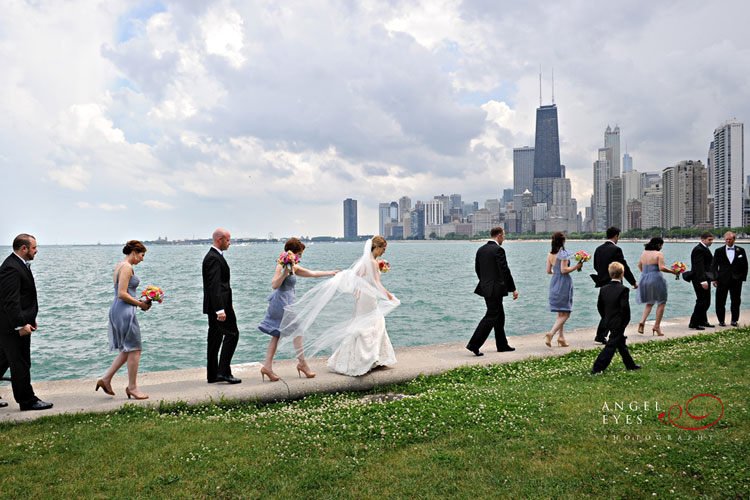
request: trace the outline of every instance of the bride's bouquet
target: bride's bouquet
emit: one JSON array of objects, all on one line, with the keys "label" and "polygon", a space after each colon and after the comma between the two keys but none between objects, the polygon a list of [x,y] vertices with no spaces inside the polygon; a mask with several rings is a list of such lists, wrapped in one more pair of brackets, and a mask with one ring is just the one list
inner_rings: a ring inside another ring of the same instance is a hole
[{"label": "bride's bouquet", "polygon": [[377,259],[377,261],[380,272],[384,274],[390,271],[391,267],[391,266],[387,260],[383,259]]},{"label": "bride's bouquet", "polygon": [[678,272],[675,279],[679,280],[681,274],[687,271],[687,266],[684,262],[678,261],[677,261],[672,264],[671,269]]},{"label": "bride's bouquet", "polygon": [[164,293],[162,289],[156,286],[148,286],[143,290],[141,294],[142,298],[150,302],[154,302],[163,303]]},{"label": "bride's bouquet", "polygon": [[[574,257],[577,262],[582,262],[584,263],[590,260],[592,257],[590,254],[583,250],[580,250],[574,254]],[[582,271],[579,267],[578,272]]]},{"label": "bride's bouquet", "polygon": [[300,258],[296,254],[291,251],[285,251],[287,252],[282,252],[277,260],[277,263],[283,266],[288,268],[291,274],[294,265],[298,264],[300,262]]}]

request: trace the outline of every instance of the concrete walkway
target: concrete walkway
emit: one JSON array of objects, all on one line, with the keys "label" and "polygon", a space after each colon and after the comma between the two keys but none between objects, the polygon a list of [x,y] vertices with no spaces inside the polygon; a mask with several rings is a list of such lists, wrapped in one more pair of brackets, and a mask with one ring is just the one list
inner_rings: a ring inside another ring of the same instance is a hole
[{"label": "concrete walkway", "polygon": [[[125,394],[127,379],[124,367],[113,380],[114,397],[94,391],[96,378],[33,383],[34,391],[42,400],[55,403],[51,410],[21,412],[13,399],[10,386],[6,381],[0,388],[0,395],[10,406],[0,409],[0,421],[25,421],[56,414],[84,412],[103,412],[115,410],[127,403],[142,404],[156,404],[160,401],[198,403],[224,398],[270,401],[297,399],[312,393],[325,393],[368,390],[378,386],[408,381],[420,375],[438,374],[463,365],[487,365],[521,360],[532,357],[557,356],[579,349],[601,349],[601,344],[593,342],[596,328],[584,328],[567,332],[565,336],[571,347],[565,348],[559,347],[553,342],[553,348],[545,347],[543,333],[509,337],[509,343],[517,349],[513,352],[499,353],[495,351],[493,334],[483,348],[484,356],[478,358],[464,348],[467,341],[396,349],[398,363],[392,367],[381,367],[361,377],[349,377],[330,372],[325,365],[326,356],[307,360],[317,376],[311,379],[299,378],[296,369],[296,360],[280,360],[274,364],[274,371],[282,380],[275,382],[261,382],[259,362],[233,366],[233,374],[243,380],[241,384],[207,384],[205,380],[205,368],[145,373],[139,374],[139,388],[151,398],[143,401],[128,400]],[[669,339],[716,331],[723,328],[709,328],[702,332],[688,329],[688,318],[672,318],[662,322],[663,337],[652,337],[650,327],[653,321],[647,322],[645,335],[637,334],[637,323],[630,324],[626,333],[629,344]],[[743,310],[740,322],[750,316],[750,312]],[[619,355],[615,353],[614,366],[621,365]],[[708,320],[717,325],[716,316],[710,316]],[[634,316],[642,312],[639,307],[633,309]],[[550,314],[549,327],[555,318]]]}]

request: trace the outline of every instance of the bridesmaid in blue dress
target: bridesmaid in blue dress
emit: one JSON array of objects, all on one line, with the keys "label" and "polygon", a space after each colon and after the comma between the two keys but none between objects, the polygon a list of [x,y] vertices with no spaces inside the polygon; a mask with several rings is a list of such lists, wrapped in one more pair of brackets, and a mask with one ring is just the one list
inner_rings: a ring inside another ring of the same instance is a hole
[{"label": "bridesmaid in blue dress", "polygon": [[647,243],[638,263],[638,267],[642,272],[636,292],[636,303],[645,305],[641,321],[638,325],[638,332],[643,334],[645,323],[655,303],[657,305],[656,316],[651,335],[663,336],[660,326],[668,297],[666,281],[662,273],[678,274],[680,273],[664,266],[664,256],[661,251],[664,241],[659,237],[654,237]]},{"label": "bridesmaid in blue dress", "polygon": [[563,328],[565,323],[569,318],[572,312],[573,290],[573,281],[570,273],[581,269],[583,261],[570,268],[569,263],[573,255],[564,248],[566,238],[563,232],[557,232],[552,235],[551,250],[547,259],[547,274],[552,274],[549,291],[548,310],[557,313],[556,321],[551,331],[545,335],[545,344],[551,348],[551,341],[555,334],[559,332],[557,343],[563,347],[568,347],[564,337]]},{"label": "bridesmaid in blue dress", "polygon": [[[295,287],[297,277],[325,277],[334,275],[340,271],[311,271],[295,264],[292,269],[277,263],[271,285],[274,292],[268,297],[269,305],[265,318],[258,327],[259,330],[271,336],[266,355],[265,361],[260,371],[263,381],[266,375],[270,381],[278,381],[279,377],[272,371],[272,362],[277,349],[280,335],[280,327],[284,312],[284,307],[292,304],[295,299]],[[311,371],[304,357],[301,337],[295,337],[293,341],[298,357],[297,371],[305,374],[307,378],[313,378],[316,374]],[[305,246],[298,238],[291,238],[285,243],[284,252],[291,251],[301,259]]]},{"label": "bridesmaid in blue dress", "polygon": [[140,282],[139,278],[134,274],[133,267],[143,261],[147,249],[140,241],[131,240],[124,246],[122,251],[126,256],[117,266],[113,277],[114,287],[114,299],[109,312],[109,320],[108,331],[110,351],[119,351],[118,355],[103,377],[97,381],[95,391],[101,387],[106,394],[115,395],[111,385],[112,377],[123,365],[127,363],[128,377],[128,385],[125,391],[129,399],[133,396],[136,400],[149,398],[139,390],[136,379],[142,347],[141,342],[141,334],[136,315],[137,307],[145,311],[151,307],[151,301],[136,299],[136,289]]}]

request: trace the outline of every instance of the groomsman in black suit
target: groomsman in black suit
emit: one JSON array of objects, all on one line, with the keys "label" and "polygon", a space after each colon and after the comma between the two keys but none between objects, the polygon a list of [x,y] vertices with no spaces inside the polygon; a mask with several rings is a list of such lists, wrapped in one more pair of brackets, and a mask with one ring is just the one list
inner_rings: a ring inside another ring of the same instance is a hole
[{"label": "groomsman in black suit", "polygon": [[716,312],[720,327],[725,325],[725,308],[728,293],[731,297],[731,326],[737,327],[739,318],[742,284],[747,279],[748,267],[747,257],[744,249],[735,245],[736,234],[728,231],[724,236],[726,245],[718,248],[714,253],[712,264],[712,270],[714,279],[713,283],[716,288]]},{"label": "groomsman in black suit", "polygon": [[[620,234],[620,229],[614,226],[607,228],[606,235],[607,241],[595,249],[593,266],[596,273],[590,275],[595,283],[595,287],[600,288],[610,282],[609,265],[613,262],[618,262],[624,266],[624,276],[634,289],[638,288],[637,282],[624,257],[622,250],[617,244]],[[608,332],[605,319],[602,315],[596,332],[595,341],[603,344],[607,342],[606,338]]]},{"label": "groomsman in black suit", "polygon": [[208,316],[207,363],[207,377],[208,383],[223,381],[232,384],[241,383],[240,379],[233,377],[231,371],[231,360],[238,342],[239,332],[232,302],[232,291],[230,285],[230,269],[223,255],[231,244],[229,231],[220,228],[213,232],[213,245],[209,250],[202,263],[202,270],[204,293],[203,312]]},{"label": "groomsman in black suit", "polygon": [[[32,334],[37,328],[36,318],[38,311],[37,293],[33,276],[30,269],[30,264],[38,251],[36,239],[29,234],[20,234],[13,240],[13,252],[8,256],[0,267],[0,378],[10,369],[13,394],[22,411],[51,409],[53,404],[42,401],[36,397],[31,384],[30,370],[31,362],[30,347]],[[4,402],[0,402],[0,408],[8,405]]]},{"label": "groomsman in black suit", "polygon": [[708,323],[707,312],[710,306],[711,293],[708,283],[714,279],[711,270],[713,257],[709,248],[712,244],[714,239],[713,233],[705,232],[701,236],[701,240],[694,248],[691,253],[691,280],[696,296],[696,303],[689,324],[689,328],[703,330],[707,327],[714,327],[714,325]]},{"label": "groomsman in black suit", "polygon": [[477,251],[475,261],[475,271],[479,279],[479,283],[473,292],[485,298],[487,311],[477,327],[466,348],[477,356],[484,355],[479,350],[489,336],[490,331],[494,328],[497,352],[504,352],[515,351],[508,344],[504,329],[505,317],[502,301],[511,291],[514,301],[519,297],[510,271],[508,267],[504,250],[501,246],[504,240],[504,230],[500,227],[493,227],[490,232],[491,239]]},{"label": "groomsman in black suit", "polygon": [[641,369],[640,365],[635,364],[629,352],[626,342],[625,330],[630,321],[629,290],[622,282],[624,267],[620,262],[612,262],[607,269],[612,280],[600,288],[597,306],[599,312],[605,322],[607,328],[610,332],[609,339],[594,363],[591,374],[602,373],[609,365],[616,349],[619,352],[627,370],[634,370]]}]

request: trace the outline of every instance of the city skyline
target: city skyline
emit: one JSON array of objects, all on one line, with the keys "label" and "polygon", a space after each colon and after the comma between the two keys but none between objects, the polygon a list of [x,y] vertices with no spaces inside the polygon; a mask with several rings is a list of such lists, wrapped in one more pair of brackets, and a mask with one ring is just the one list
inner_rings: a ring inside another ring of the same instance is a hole
[{"label": "city skyline", "polygon": [[[41,243],[116,243],[131,239],[208,237],[217,226],[227,227],[234,237],[264,237],[268,235],[343,235],[341,199],[358,199],[358,232],[368,234],[378,231],[378,202],[404,196],[429,199],[431,193],[461,193],[464,201],[501,198],[503,190],[513,186],[513,148],[534,144],[535,110],[539,105],[539,68],[541,64],[543,106],[552,103],[551,72],[555,73],[554,103],[559,107],[560,158],[581,211],[589,204],[593,185],[591,170],[605,125],[620,125],[636,170],[655,173],[682,160],[706,160],[712,129],[732,118],[747,123],[750,105],[743,92],[750,72],[750,41],[742,34],[750,6],[736,0],[719,8],[692,0],[673,6],[642,2],[612,5],[610,15],[602,17],[596,2],[501,5],[461,1],[390,3],[287,2],[284,9],[232,0],[201,2],[143,1],[96,4],[85,2],[4,2],[0,26],[0,61],[5,77],[0,83],[0,174],[11,187],[3,200],[7,211],[23,214],[0,221],[0,243],[8,244],[20,231],[35,234]],[[685,26],[701,26],[701,37],[684,37]]]}]

